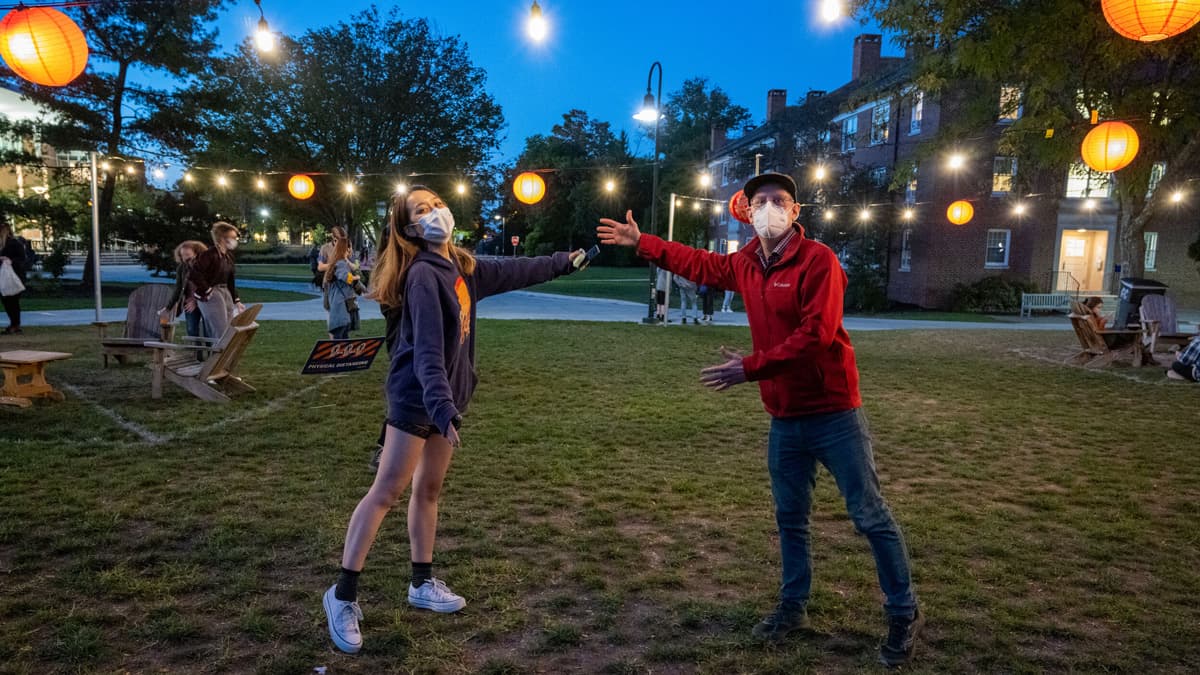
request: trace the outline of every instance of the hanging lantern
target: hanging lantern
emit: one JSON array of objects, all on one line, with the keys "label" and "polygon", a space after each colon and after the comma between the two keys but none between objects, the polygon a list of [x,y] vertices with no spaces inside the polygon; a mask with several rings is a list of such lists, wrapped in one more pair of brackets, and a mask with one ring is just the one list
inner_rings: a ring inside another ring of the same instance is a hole
[{"label": "hanging lantern", "polygon": [[751,220],[749,212],[749,203],[743,190],[737,190],[732,196],[729,202],[729,209],[732,216],[738,221],[746,224],[750,224]]},{"label": "hanging lantern", "polygon": [[295,199],[302,200],[310,199],[315,192],[315,186],[313,180],[307,175],[298,174],[291,177],[288,182],[288,191]]},{"label": "hanging lantern", "polygon": [[970,202],[963,200],[959,200],[950,204],[947,210],[947,217],[950,222],[955,225],[963,225],[969,222],[973,218],[974,212],[974,208]]},{"label": "hanging lantern", "polygon": [[85,68],[88,57],[88,47],[84,34],[71,18],[58,10],[46,7],[15,8],[0,21],[0,57],[19,76],[34,83],[47,86],[63,86],[75,79]]},{"label": "hanging lantern", "polygon": [[524,172],[517,176],[513,185],[514,194],[518,200],[525,204],[535,204],[543,199],[546,191],[546,186],[544,181],[538,174],[531,172]]},{"label": "hanging lantern", "polygon": [[1127,38],[1143,42],[1152,42],[1162,40],[1179,34],[1189,29],[1200,21],[1200,0],[1102,0],[1102,9],[1106,20],[1116,32]]},{"label": "hanging lantern", "polygon": [[1081,146],[1081,153],[1084,162],[1093,170],[1106,173],[1116,171],[1128,165],[1136,157],[1139,147],[1139,141],[1136,131],[1129,125],[1123,122],[1110,121],[1099,124],[1088,133]]}]

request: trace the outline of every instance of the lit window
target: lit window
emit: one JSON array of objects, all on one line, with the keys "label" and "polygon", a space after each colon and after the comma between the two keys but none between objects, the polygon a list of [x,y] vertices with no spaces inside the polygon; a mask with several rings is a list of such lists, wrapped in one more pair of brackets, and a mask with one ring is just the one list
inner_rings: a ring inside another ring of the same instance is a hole
[{"label": "lit window", "polygon": [[857,115],[853,115],[842,122],[841,143],[842,152],[849,152],[855,150],[856,146],[857,124]]},{"label": "lit window", "polygon": [[1011,236],[1011,231],[1007,229],[989,229],[987,235],[985,261],[985,268],[1007,268],[1009,264],[1009,248]]},{"label": "lit window", "polygon": [[870,170],[870,179],[873,185],[880,188],[884,187],[887,182],[887,167],[875,167]]},{"label": "lit window", "polygon": [[731,163],[729,160],[724,160],[721,164],[722,186],[726,186],[735,179],[732,177]]},{"label": "lit window", "polygon": [[1019,87],[1011,86],[1005,86],[1000,89],[999,110],[998,118],[1001,123],[1010,123],[1020,118],[1023,114],[1022,95],[1022,91]]},{"label": "lit window", "polygon": [[1144,269],[1147,271],[1156,271],[1156,259],[1158,236],[1158,232],[1144,232],[1145,250],[1145,262]]},{"label": "lit window", "polygon": [[905,191],[905,204],[915,204],[917,201],[918,177],[918,165],[913,165],[912,174]]},{"label": "lit window", "polygon": [[917,91],[913,96],[911,105],[910,126],[910,135],[916,135],[921,132],[923,113],[923,92]]},{"label": "lit window", "polygon": [[994,157],[993,180],[992,192],[995,195],[1007,194],[1013,192],[1013,184],[1017,169],[1017,158],[1004,156]]},{"label": "lit window", "polygon": [[1066,198],[1107,198],[1111,196],[1113,187],[1111,174],[1093,171],[1080,161],[1072,164],[1069,170],[1066,193]]},{"label": "lit window", "polygon": [[1161,162],[1156,162],[1152,165],[1147,194],[1147,200],[1152,196],[1166,172],[1167,163]]},{"label": "lit window", "polygon": [[872,145],[881,144],[887,141],[889,136],[890,118],[890,104],[885,102],[876,105],[873,110],[872,115],[872,121],[870,137],[870,141]]},{"label": "lit window", "polygon": [[902,233],[901,247],[899,265],[899,271],[911,271],[911,256],[912,258],[911,241],[912,229],[905,229]]}]

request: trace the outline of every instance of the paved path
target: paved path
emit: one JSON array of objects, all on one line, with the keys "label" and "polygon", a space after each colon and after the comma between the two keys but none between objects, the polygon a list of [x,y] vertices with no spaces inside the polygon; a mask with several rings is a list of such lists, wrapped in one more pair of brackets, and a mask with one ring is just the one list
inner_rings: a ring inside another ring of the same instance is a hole
[{"label": "paved path", "polygon": [[[568,320],[637,323],[646,315],[646,304],[615,300],[577,297],[525,291],[515,291],[483,300],[478,307],[478,318],[497,319]],[[1037,330],[1064,331],[1070,329],[1069,323],[1060,316],[1019,319],[1008,317],[998,322],[958,322],[854,317],[844,318],[844,324],[848,331],[899,330]],[[298,282],[266,281],[246,279],[237,281],[239,286],[292,291],[313,294],[312,300],[266,303],[259,317],[265,320],[324,320],[326,316],[319,294],[310,284]],[[23,326],[64,325],[87,325],[95,319],[94,309],[82,310],[28,311],[23,313]],[[148,271],[137,265],[103,267],[102,278],[106,282],[172,283],[170,279],[152,276]],[[748,326],[745,313],[717,313],[713,325]],[[126,310],[122,308],[103,309],[102,321],[122,321]],[[376,303],[360,299],[363,318],[380,317]],[[66,276],[80,278],[81,266],[70,266]],[[679,314],[677,308],[672,313],[677,321]],[[680,327],[676,322],[666,327]]]}]

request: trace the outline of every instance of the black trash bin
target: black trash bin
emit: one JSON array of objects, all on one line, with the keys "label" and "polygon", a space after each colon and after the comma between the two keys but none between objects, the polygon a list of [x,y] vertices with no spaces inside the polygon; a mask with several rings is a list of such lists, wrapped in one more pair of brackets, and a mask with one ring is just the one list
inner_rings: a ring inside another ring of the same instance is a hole
[{"label": "black trash bin", "polygon": [[1127,277],[1120,280],[1119,302],[1112,326],[1114,329],[1140,325],[1140,304],[1143,297],[1150,294],[1165,295],[1167,285],[1154,280],[1139,278]]}]

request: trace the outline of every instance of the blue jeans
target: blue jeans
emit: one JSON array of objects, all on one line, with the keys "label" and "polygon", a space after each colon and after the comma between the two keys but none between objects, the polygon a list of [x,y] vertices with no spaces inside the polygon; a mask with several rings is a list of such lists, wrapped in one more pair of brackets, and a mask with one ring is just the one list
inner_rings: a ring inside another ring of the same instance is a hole
[{"label": "blue jeans", "polygon": [[328,330],[333,339],[349,339],[350,325],[348,324]]},{"label": "blue jeans", "polygon": [[195,311],[184,311],[184,315],[186,324],[186,335],[190,337],[206,337],[204,330],[203,317],[198,307]]},{"label": "blue jeans", "polygon": [[908,556],[903,536],[880,492],[865,415],[860,409],[792,418],[772,418],[768,449],[768,463],[779,531],[783,566],[781,596],[782,601],[807,603],[811,589],[810,516],[819,460],[832,474],[845,501],[847,510],[857,530],[868,538],[874,557],[880,586],[886,598],[884,608],[889,616],[912,616],[917,605],[912,587]]}]

